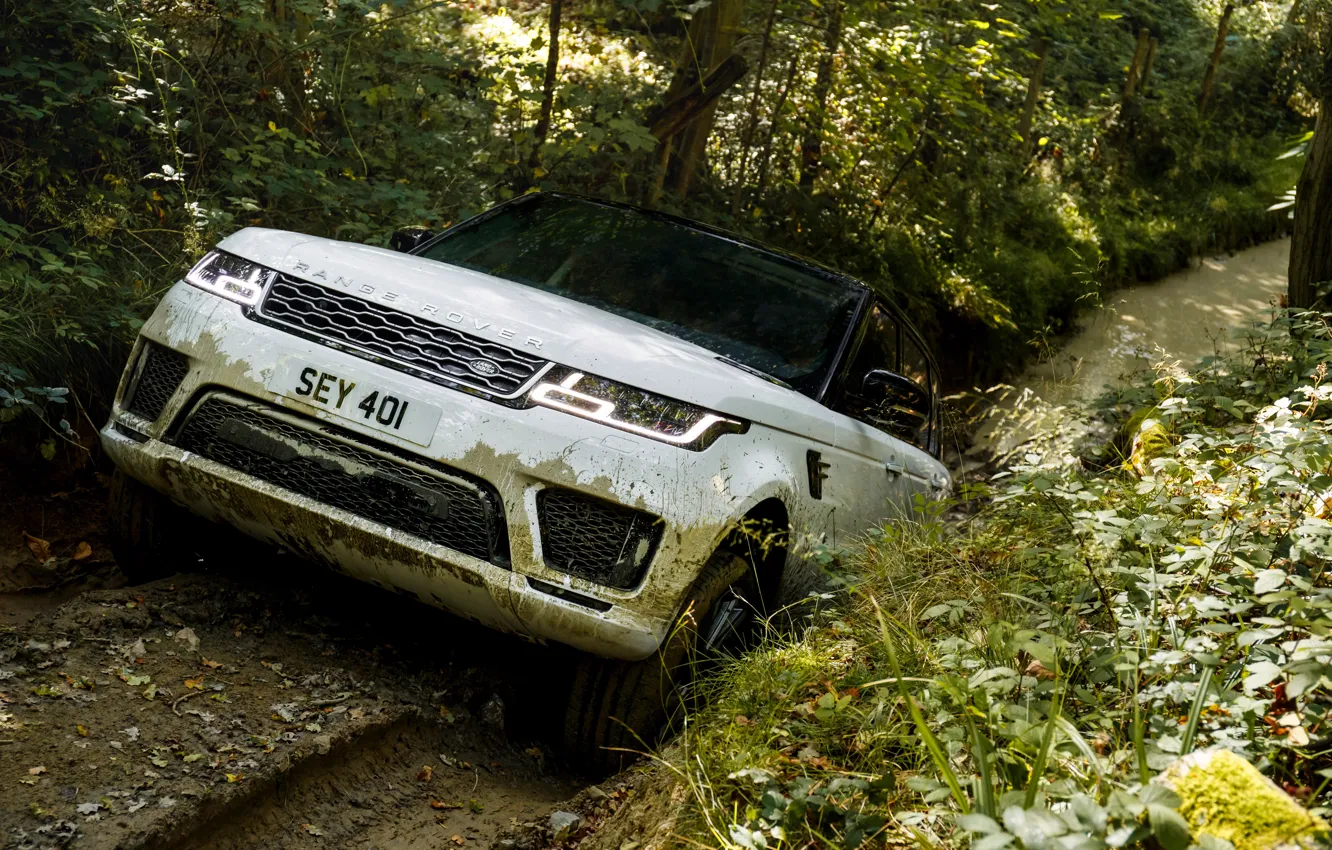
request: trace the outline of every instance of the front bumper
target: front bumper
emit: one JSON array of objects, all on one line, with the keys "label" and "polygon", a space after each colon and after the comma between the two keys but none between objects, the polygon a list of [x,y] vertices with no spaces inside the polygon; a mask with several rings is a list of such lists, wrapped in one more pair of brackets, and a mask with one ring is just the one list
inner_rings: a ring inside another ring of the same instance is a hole
[{"label": "front bumper", "polygon": [[[142,331],[142,337],[188,357],[189,371],[152,421],[123,407],[123,384],[101,442],[111,459],[127,473],[199,514],[386,588],[394,589],[497,629],[564,643],[595,654],[631,659],[646,657],[657,648],[690,585],[729,527],[753,500],[736,494],[725,438],[704,452],[691,452],[543,408],[514,409],[480,400],[246,319],[239,306],[181,283],[169,293]],[[460,471],[492,486],[501,499],[509,537],[509,569],[312,499],[172,444],[172,427],[203,393],[219,392],[273,406],[390,444],[395,440],[276,395],[264,387],[268,377],[284,357],[300,357],[400,385],[445,410],[429,449],[402,442],[395,448]],[[661,516],[663,531],[649,570],[638,586],[622,591],[549,568],[542,559],[537,493],[554,486]]]}]

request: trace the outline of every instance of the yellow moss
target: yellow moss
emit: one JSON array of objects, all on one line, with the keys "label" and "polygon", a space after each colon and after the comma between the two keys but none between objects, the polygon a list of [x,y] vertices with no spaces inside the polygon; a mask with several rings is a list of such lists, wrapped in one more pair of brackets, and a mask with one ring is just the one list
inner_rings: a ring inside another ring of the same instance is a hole
[{"label": "yellow moss", "polygon": [[1137,414],[1129,424],[1132,437],[1129,465],[1140,477],[1151,473],[1150,460],[1168,452],[1172,444],[1168,430],[1159,420],[1144,415],[1150,411],[1140,411],[1141,419]]},{"label": "yellow moss", "polygon": [[1166,779],[1183,801],[1179,810],[1197,834],[1205,833],[1231,842],[1237,850],[1265,850],[1285,846],[1313,846],[1313,835],[1327,831],[1327,823],[1312,815],[1244,759],[1228,750],[1218,749],[1196,754],[1167,772]]}]

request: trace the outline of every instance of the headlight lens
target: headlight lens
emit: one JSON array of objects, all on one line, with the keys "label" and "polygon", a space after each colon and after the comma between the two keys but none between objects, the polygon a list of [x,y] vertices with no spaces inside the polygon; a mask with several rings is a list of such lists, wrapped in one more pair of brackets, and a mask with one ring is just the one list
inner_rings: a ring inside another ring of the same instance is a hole
[{"label": "headlight lens", "polygon": [[185,278],[188,283],[228,299],[247,306],[255,306],[262,297],[267,287],[277,275],[276,271],[240,257],[224,252],[215,250],[210,252],[192,268]]},{"label": "headlight lens", "polygon": [[672,444],[702,451],[724,433],[740,433],[746,430],[745,424],[699,407],[657,395],[609,380],[573,370],[557,383],[543,381],[528,394],[532,403],[604,423],[609,426]]}]

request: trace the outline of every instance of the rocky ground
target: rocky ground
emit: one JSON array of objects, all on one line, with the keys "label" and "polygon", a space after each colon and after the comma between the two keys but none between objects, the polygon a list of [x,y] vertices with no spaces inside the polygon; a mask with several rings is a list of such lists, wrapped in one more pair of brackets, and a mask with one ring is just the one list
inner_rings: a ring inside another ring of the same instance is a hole
[{"label": "rocky ground", "polygon": [[223,535],[201,535],[175,577],[128,587],[106,543],[102,487],[90,477],[84,485],[62,493],[14,498],[0,513],[0,844],[12,847],[337,848],[548,847],[577,845],[632,796],[633,775],[588,786],[567,770],[553,742],[567,658],[559,651],[532,646]]}]

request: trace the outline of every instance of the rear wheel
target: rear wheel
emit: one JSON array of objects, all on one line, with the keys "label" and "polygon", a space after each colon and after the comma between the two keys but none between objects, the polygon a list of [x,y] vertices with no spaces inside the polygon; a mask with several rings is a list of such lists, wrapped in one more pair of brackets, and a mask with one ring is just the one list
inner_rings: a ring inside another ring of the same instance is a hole
[{"label": "rear wheel", "polygon": [[565,717],[564,743],[573,757],[588,770],[609,774],[628,765],[640,754],[658,743],[687,706],[689,689],[702,668],[721,652],[742,649],[752,634],[759,603],[755,570],[748,560],[730,551],[720,550],[706,564],[679,613],[673,629],[655,655],[635,663],[587,656],[577,661],[572,689]]},{"label": "rear wheel", "polygon": [[109,521],[113,550],[119,567],[132,584],[140,584],[174,574],[173,556],[179,556],[183,550],[182,522],[187,519],[184,512],[162,495],[118,469],[113,474],[111,483]]}]

